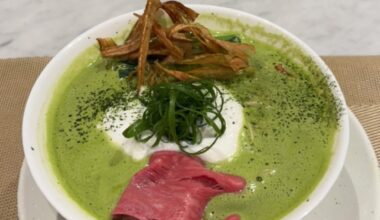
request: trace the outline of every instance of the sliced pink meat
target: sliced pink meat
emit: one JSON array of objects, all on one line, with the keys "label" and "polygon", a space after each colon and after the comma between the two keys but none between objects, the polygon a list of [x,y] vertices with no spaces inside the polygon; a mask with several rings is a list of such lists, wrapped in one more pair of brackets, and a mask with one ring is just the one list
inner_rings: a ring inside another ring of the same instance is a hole
[{"label": "sliced pink meat", "polygon": [[232,214],[234,215],[231,215],[224,219],[225,220],[240,220],[240,216],[236,214]]},{"label": "sliced pink meat", "polygon": [[153,154],[150,159],[149,165],[135,174],[122,195],[112,214],[114,219],[145,220],[198,220],[202,219],[205,207],[211,198],[222,193],[239,192],[245,187],[245,180],[240,177],[214,172],[206,169],[200,158],[190,157],[178,152],[170,151],[160,151]]}]

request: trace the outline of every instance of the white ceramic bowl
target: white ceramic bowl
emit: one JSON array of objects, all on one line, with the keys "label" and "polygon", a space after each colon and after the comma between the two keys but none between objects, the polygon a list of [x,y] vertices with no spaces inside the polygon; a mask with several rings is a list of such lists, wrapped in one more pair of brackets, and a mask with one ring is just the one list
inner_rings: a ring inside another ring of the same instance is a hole
[{"label": "white ceramic bowl", "polygon": [[[95,39],[98,37],[113,36],[116,32],[125,29],[128,22],[135,19],[131,12],[109,20],[92,28],[75,39],[60,51],[49,63],[45,68],[37,80],[32,90],[27,102],[23,120],[22,131],[22,135],[25,157],[34,179],[41,190],[48,200],[62,216],[70,220],[79,219],[83,220],[92,218],[89,214],[82,209],[70,198],[59,184],[55,176],[47,159],[46,146],[44,146],[45,129],[44,128],[47,107],[53,90],[66,68],[81,51],[96,43]],[[343,109],[340,120],[340,128],[337,134],[333,149],[333,154],[329,165],[327,171],[315,189],[311,194],[308,201],[301,204],[287,215],[286,214],[285,219],[300,219],[312,210],[327,194],[337,178],[343,166],[348,146],[349,129],[347,109],[344,98],[339,86],[333,89],[334,95],[339,99],[342,104]],[[304,43],[292,34],[272,23],[263,19],[250,14],[235,10],[220,7],[205,5],[188,5],[192,8],[201,13],[214,13],[218,15],[238,21],[245,25],[252,26],[261,26],[269,33],[277,34],[283,36],[293,43],[305,54],[312,59],[325,75],[338,85],[335,78],[330,70],[317,54]],[[226,31],[227,27],[230,31],[243,32],[247,30],[238,25],[221,26],[210,21],[203,23],[214,30]]]}]

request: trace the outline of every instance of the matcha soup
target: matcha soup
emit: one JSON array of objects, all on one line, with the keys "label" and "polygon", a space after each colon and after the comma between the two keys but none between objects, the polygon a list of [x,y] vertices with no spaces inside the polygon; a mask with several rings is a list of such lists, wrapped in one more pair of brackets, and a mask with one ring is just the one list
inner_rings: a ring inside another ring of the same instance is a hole
[{"label": "matcha soup", "polygon": [[[243,42],[254,45],[257,52],[250,57],[250,71],[231,80],[217,82],[224,88],[242,105],[244,121],[239,133],[238,149],[233,158],[220,162],[206,164],[210,169],[243,177],[248,182],[244,192],[218,196],[209,201],[203,219],[219,220],[231,214],[239,214],[242,219],[251,219],[260,220],[281,218],[305,201],[324,175],[330,161],[335,135],[338,128],[339,106],[331,91],[331,85],[311,59],[284,37],[268,33],[260,26],[249,26],[212,14],[202,14],[198,19],[201,23],[206,20],[224,29],[245,30],[241,32],[220,31],[216,28],[210,30],[216,35],[234,34],[240,37]],[[112,211],[132,176],[146,165],[148,157],[138,161],[133,159],[111,140],[99,126],[108,108],[129,108],[128,103],[133,102],[132,90],[126,78],[120,77],[118,72],[109,67],[109,62],[102,58],[96,44],[79,55],[65,71],[56,88],[48,108],[46,127],[48,156],[52,167],[61,185],[70,197],[83,209],[98,219],[110,219]],[[119,34],[118,38],[123,38],[125,34]]]}]

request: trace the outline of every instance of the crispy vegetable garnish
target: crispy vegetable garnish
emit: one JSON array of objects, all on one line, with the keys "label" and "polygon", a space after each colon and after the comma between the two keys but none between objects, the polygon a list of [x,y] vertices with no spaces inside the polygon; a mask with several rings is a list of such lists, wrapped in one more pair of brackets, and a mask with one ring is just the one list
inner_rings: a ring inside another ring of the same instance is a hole
[{"label": "crispy vegetable garnish", "polygon": [[196,18],[197,18],[199,14],[193,10],[176,1],[168,1],[162,4],[162,9],[168,14],[171,19],[173,23],[187,23],[194,22]]},{"label": "crispy vegetable garnish", "polygon": [[97,39],[100,46],[100,49],[102,52],[108,50],[106,49],[117,47],[117,46],[113,39],[111,38],[99,38]]},{"label": "crispy vegetable garnish", "polygon": [[[220,79],[229,79],[239,74],[249,66],[249,56],[255,52],[255,48],[252,45],[240,43],[240,39],[232,38],[230,42],[224,39],[218,39],[213,36],[206,27],[194,22],[198,16],[198,13],[191,9],[176,1],[169,1],[162,3],[158,0],[148,0],[143,15],[136,15],[138,19],[123,45],[118,45],[110,38],[97,38],[101,53],[103,57],[117,59],[121,61],[128,60],[137,60],[137,90],[145,84],[152,85],[165,81],[165,77],[171,77],[181,81],[191,80],[203,78]],[[171,25],[164,25],[160,23],[157,17],[160,10],[168,15],[172,23]]]},{"label": "crispy vegetable garnish", "polygon": [[189,59],[185,59],[178,62],[176,63],[181,64],[190,64],[197,65],[195,64],[204,65],[208,65],[208,64],[212,65],[216,65],[225,67],[229,67],[232,71],[238,71],[246,67],[247,63],[243,60],[237,57],[226,54],[216,53],[218,54],[207,54],[199,55]]},{"label": "crispy vegetable garnish", "polygon": [[159,24],[155,23],[153,26],[153,31],[154,33],[157,37],[160,42],[168,49],[170,54],[174,59],[179,59],[177,60],[183,59],[184,53],[184,51],[180,48],[175,45],[168,37],[166,32]]},{"label": "crispy vegetable garnish", "polygon": [[148,0],[147,3],[143,16],[138,19],[141,19],[142,30],[140,43],[139,54],[137,72],[137,88],[140,89],[140,87],[144,84],[144,80],[145,66],[149,48],[149,44],[151,32],[156,14],[161,5],[161,4],[160,0]]},{"label": "crispy vegetable garnish", "polygon": [[187,73],[182,71],[175,70],[171,70],[164,67],[160,64],[157,62],[155,62],[155,67],[156,65],[157,69],[175,78],[181,81],[185,81],[193,79],[193,80],[198,79],[198,78]]}]

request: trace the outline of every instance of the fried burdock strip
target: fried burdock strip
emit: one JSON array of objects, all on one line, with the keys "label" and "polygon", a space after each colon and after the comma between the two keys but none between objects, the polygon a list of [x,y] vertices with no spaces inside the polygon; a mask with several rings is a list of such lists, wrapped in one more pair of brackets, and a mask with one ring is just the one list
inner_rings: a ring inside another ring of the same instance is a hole
[{"label": "fried burdock strip", "polygon": [[[165,49],[167,48],[159,47],[155,47],[157,48],[149,48],[148,54],[147,54],[148,56],[161,57],[168,57],[170,54],[169,50]],[[122,60],[137,60],[139,57],[139,53],[137,50],[136,52],[130,53],[126,55],[119,57]]]},{"label": "fried burdock strip", "polygon": [[110,58],[118,58],[127,57],[127,55],[134,52],[139,50],[139,43],[141,39],[142,29],[141,20],[139,15],[136,15],[138,18],[137,22],[134,25],[130,33],[125,41],[123,45],[116,45],[116,43],[110,38],[97,38],[97,40],[100,46],[100,50],[103,57]]},{"label": "fried burdock strip", "polygon": [[100,47],[100,50],[103,51],[108,49],[111,48],[117,47],[117,46],[113,39],[111,38],[97,38],[98,43]]},{"label": "fried burdock strip", "polygon": [[[253,46],[246,44],[236,43],[219,40],[212,36],[207,28],[197,23],[193,23],[198,16],[198,13],[178,2],[174,1],[168,1],[161,4],[160,0],[148,0],[143,15],[136,15],[138,19],[123,45],[118,45],[110,38],[101,38],[97,39],[100,46],[102,56],[106,58],[112,58],[122,60],[137,60],[138,64],[136,73],[137,77],[137,90],[146,83],[152,85],[166,80],[165,77],[169,76],[179,80],[192,80],[202,78],[227,79],[237,75],[249,66],[249,56],[256,50]],[[161,26],[156,19],[159,8],[162,9],[170,18],[173,24],[170,26]],[[147,63],[148,56],[154,60],[154,63]],[[184,68],[176,69],[182,65]]]},{"label": "fried burdock strip", "polygon": [[185,23],[190,23],[195,21],[195,20],[199,15],[198,13],[191,9],[176,1],[168,1],[163,3],[162,4],[162,8],[169,16],[174,24]]},{"label": "fried burdock strip", "polygon": [[125,43],[128,43],[128,41],[133,41],[137,39],[140,39],[142,30],[141,20],[141,16],[135,13],[134,14],[138,19],[134,25],[127,38],[125,39]]},{"label": "fried burdock strip", "polygon": [[137,72],[137,86],[138,92],[140,89],[142,85],[143,87],[144,81],[145,66],[149,48],[149,43],[151,35],[151,32],[153,25],[156,13],[160,7],[162,5],[161,4],[160,0],[148,0],[145,8],[144,13],[141,18],[142,31],[140,44],[138,61]]},{"label": "fried burdock strip", "polygon": [[197,41],[199,41],[206,51],[210,53],[217,53],[221,52],[221,47],[217,44],[215,39],[207,29],[203,26],[199,24],[191,23],[193,24],[177,24],[172,27],[169,32],[169,36],[170,38],[176,34],[179,33],[184,32],[191,33]]},{"label": "fried burdock strip", "polygon": [[247,67],[248,63],[244,60],[238,57],[235,57],[231,55],[218,53],[220,54],[205,54],[196,56],[193,58],[182,60],[178,62],[175,63],[177,64],[198,65],[217,65],[231,68],[234,71],[238,71],[243,69]]},{"label": "fried burdock strip", "polygon": [[180,48],[175,45],[168,37],[166,32],[158,23],[154,23],[153,26],[153,31],[160,42],[166,47],[170,54],[174,59],[179,60],[183,59],[184,55],[184,51]]},{"label": "fried burdock strip", "polygon": [[256,50],[252,45],[241,43],[234,43],[226,41],[219,40],[214,37],[210,33],[207,28],[199,24],[192,24],[179,24],[175,25],[170,29],[169,33],[169,37],[173,36],[184,31],[191,32],[194,36],[202,45],[208,52],[213,53],[227,53],[236,56],[240,57],[242,59],[248,59],[246,58]]},{"label": "fried burdock strip", "polygon": [[125,56],[129,54],[139,50],[140,46],[139,44],[140,40],[129,41],[126,44],[117,46],[109,47],[104,48],[104,40],[105,39],[99,38],[97,39],[100,46],[102,56],[108,58],[120,58]]},{"label": "fried burdock strip", "polygon": [[216,38],[216,43],[229,53],[231,55],[236,56],[244,60],[248,60],[249,55],[252,55],[255,51],[255,47],[251,45],[242,43],[235,43],[226,41],[218,40]]},{"label": "fried burdock strip", "polygon": [[238,75],[241,72],[234,71],[232,68],[223,66],[215,65],[206,65],[208,66],[204,66],[197,68],[195,68],[191,70],[186,72],[188,74],[194,77],[206,79],[210,79],[225,80],[230,79]]},{"label": "fried burdock strip", "polygon": [[158,62],[156,61],[154,64],[158,71],[160,71],[169,75],[181,81],[194,80],[199,79],[198,77],[194,76],[191,75],[185,72],[176,70],[172,70],[168,69],[163,66]]},{"label": "fried burdock strip", "polygon": [[252,45],[236,43],[218,40],[211,35],[207,28],[199,24],[179,24],[172,27],[169,32],[169,36],[185,31],[190,32],[203,47],[206,51],[206,54],[197,55],[190,58],[178,61],[174,60],[165,61],[170,64],[194,65],[196,67],[186,72],[187,74],[202,78],[227,79],[237,75],[239,71],[244,69],[249,66],[248,57],[256,50]]},{"label": "fried burdock strip", "polygon": [[154,73],[155,74],[157,74],[164,73],[181,81],[193,80],[202,79],[212,79],[223,80],[230,79],[238,75],[240,73],[235,71],[229,67],[220,66],[216,65],[210,65],[198,67],[187,71],[173,70],[165,67],[159,63],[155,61],[155,67],[157,67]]}]

